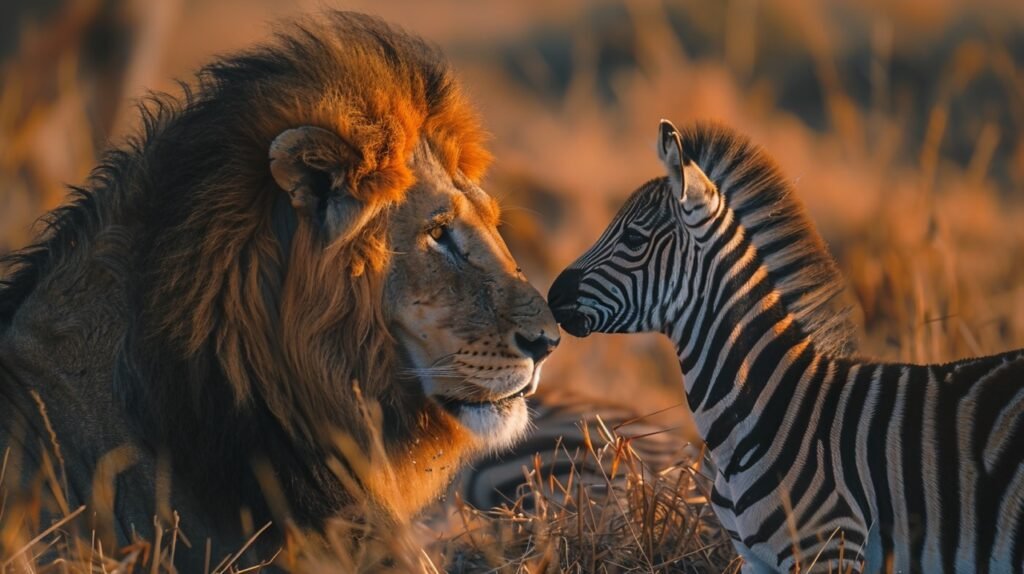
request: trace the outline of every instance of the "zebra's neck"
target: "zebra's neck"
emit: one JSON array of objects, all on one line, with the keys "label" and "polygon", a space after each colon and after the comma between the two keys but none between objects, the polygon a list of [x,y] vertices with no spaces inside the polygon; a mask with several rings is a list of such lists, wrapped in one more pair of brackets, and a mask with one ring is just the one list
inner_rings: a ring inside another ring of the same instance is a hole
[{"label": "zebra's neck", "polygon": [[748,434],[744,429],[756,421],[769,400],[790,401],[812,382],[820,369],[828,369],[829,361],[818,353],[812,339],[805,334],[795,316],[785,308],[784,299],[773,284],[770,274],[732,216],[727,213],[720,222],[713,240],[704,245],[703,250],[716,256],[703,258],[691,252],[688,256],[690,264],[687,305],[668,318],[668,335],[675,345],[684,379],[687,398],[698,428],[720,470],[744,462],[732,460],[734,454],[744,456],[737,448],[739,438]]}]

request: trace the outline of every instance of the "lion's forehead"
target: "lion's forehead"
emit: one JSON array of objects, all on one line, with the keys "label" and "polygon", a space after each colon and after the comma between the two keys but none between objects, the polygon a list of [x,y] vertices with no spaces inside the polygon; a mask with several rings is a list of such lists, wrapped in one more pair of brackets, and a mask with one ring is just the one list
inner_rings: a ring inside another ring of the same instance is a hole
[{"label": "lion's forehead", "polygon": [[468,203],[472,205],[485,225],[495,227],[499,226],[501,213],[500,204],[491,196],[479,187],[469,182],[468,186],[463,190]]},{"label": "lion's forehead", "polygon": [[420,193],[412,196],[421,195],[441,194],[448,196],[453,205],[464,212],[470,211],[479,218],[481,226],[496,227],[500,221],[500,206],[496,200],[459,170],[448,166],[434,151],[427,138],[423,138],[410,159],[410,166],[416,180],[416,187]]}]

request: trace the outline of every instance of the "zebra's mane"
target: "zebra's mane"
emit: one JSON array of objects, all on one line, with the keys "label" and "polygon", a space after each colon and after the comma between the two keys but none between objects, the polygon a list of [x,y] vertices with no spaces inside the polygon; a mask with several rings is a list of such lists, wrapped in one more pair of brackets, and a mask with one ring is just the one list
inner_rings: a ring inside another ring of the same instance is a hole
[{"label": "zebra's mane", "polygon": [[841,304],[838,297],[845,288],[845,282],[825,244],[796,196],[795,190],[772,158],[759,146],[730,128],[712,123],[699,123],[681,130],[680,134],[685,153],[697,163],[719,189],[755,247],[787,309],[820,352],[838,356],[849,355],[854,349],[854,328],[849,319],[849,307]]}]

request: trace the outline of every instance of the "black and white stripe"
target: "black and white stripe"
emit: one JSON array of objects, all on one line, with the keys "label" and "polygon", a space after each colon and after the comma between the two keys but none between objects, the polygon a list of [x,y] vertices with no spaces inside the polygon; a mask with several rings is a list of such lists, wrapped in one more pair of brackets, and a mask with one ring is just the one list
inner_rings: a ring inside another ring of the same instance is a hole
[{"label": "black and white stripe", "polygon": [[661,331],[670,337],[677,348],[690,407],[717,469],[712,503],[745,560],[744,572],[835,571],[838,565],[859,572],[1024,572],[1024,350],[942,365],[878,364],[850,357],[849,322],[831,301],[843,285],[833,262],[773,161],[745,138],[718,126],[697,126],[682,132],[663,121],[659,152],[670,176],[646,183],[630,198],[595,245],[558,277],[548,297],[557,317],[569,333]]},{"label": "black and white stripe", "polygon": [[694,446],[683,443],[681,433],[676,429],[652,423],[645,414],[621,407],[596,403],[580,397],[554,399],[546,396],[543,400],[534,399],[530,402],[535,428],[527,439],[508,451],[493,454],[466,470],[454,486],[464,501],[480,509],[504,506],[530,510],[534,503],[533,495],[538,488],[547,496],[569,493],[575,496],[575,490],[580,484],[588,489],[592,496],[606,494],[607,488],[623,488],[627,476],[651,477],[680,470],[681,466],[698,462],[699,452]]}]

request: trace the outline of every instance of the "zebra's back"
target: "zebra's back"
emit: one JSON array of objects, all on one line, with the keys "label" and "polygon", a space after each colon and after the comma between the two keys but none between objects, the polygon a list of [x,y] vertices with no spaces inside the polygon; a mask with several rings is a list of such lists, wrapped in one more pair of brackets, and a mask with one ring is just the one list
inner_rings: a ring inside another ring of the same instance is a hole
[{"label": "zebra's back", "polygon": [[887,393],[903,411],[892,419],[883,457],[874,457],[875,466],[894,459],[899,462],[887,471],[892,509],[891,536],[883,523],[890,513],[883,508],[884,499],[879,499],[880,541],[884,555],[892,548],[895,568],[904,570],[976,572],[1021,572],[1024,568],[1024,352],[1016,351],[994,356],[942,365],[906,369],[906,383],[894,393]]},{"label": "zebra's back", "polygon": [[773,569],[778,565],[815,563],[822,572],[840,562],[858,571],[862,560],[864,572],[1021,572],[1024,567],[1024,352],[1016,352],[940,365],[869,364],[837,359],[828,367],[835,376],[822,379],[821,392],[813,398],[809,409],[820,413],[800,436],[801,446],[793,451],[765,450],[762,465],[751,459],[745,469],[726,468],[717,481],[713,504],[748,561]]}]

